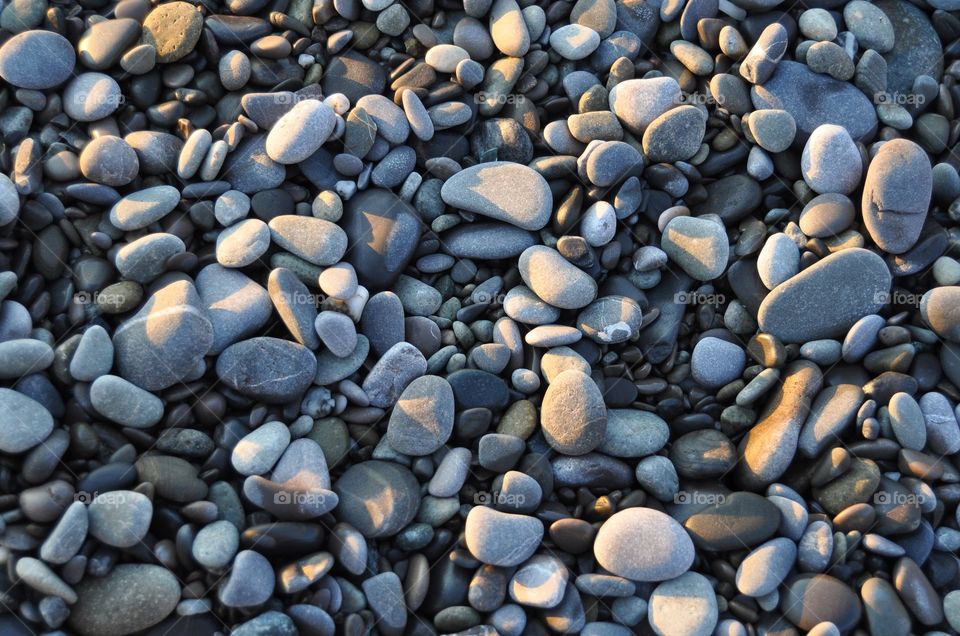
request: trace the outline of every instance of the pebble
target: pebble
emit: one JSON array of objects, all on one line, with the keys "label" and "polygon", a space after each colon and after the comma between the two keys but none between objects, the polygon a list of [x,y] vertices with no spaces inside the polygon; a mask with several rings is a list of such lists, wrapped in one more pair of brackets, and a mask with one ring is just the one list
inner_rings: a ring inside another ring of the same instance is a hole
[{"label": "pebble", "polygon": [[148,532],[153,514],[153,503],[143,494],[133,491],[118,490],[96,496],[88,507],[89,525],[89,534],[105,545],[122,548],[133,547],[142,541]]},{"label": "pebble", "polygon": [[398,452],[413,456],[422,456],[431,454],[444,445],[452,434],[454,423],[454,398],[452,389],[446,380],[436,376],[426,375],[413,380],[402,392],[393,410],[387,429],[387,439],[392,448]]},{"label": "pebble", "polygon": [[73,73],[76,62],[76,54],[71,43],[61,35],[52,31],[38,30],[28,30],[10,37],[0,48],[0,77],[12,85],[25,89],[45,90],[58,86],[68,79]]},{"label": "pebble", "polygon": [[789,573],[794,564],[797,554],[797,548],[794,542],[787,538],[781,537],[767,542],[753,549],[743,560],[737,570],[736,579],[736,584],[741,593],[757,598],[763,597],[775,591]]},{"label": "pebble", "polygon": [[297,103],[275,123],[266,136],[265,147],[267,155],[277,163],[286,165],[300,163],[312,155],[324,144],[334,130],[336,119],[335,112],[326,104],[316,99],[307,99]]},{"label": "pebble", "polygon": [[[70,624],[78,633],[86,635],[134,633],[154,626],[173,612],[180,598],[180,585],[175,575],[164,567],[148,564],[118,564],[105,577],[87,577],[76,586],[77,600],[70,608]],[[110,612],[103,612],[104,607],[112,608]]]},{"label": "pebble", "polygon": [[553,378],[545,393],[541,410],[541,424],[547,443],[558,452],[568,455],[582,455],[595,449],[603,442],[607,424],[607,415],[602,395],[596,384],[589,377],[580,371],[571,369],[564,371]]},{"label": "pebble", "polygon": [[599,529],[594,546],[594,554],[599,564],[612,573],[631,580],[653,582],[674,579],[688,571],[694,561],[694,547],[688,535],[678,523],[663,513],[649,508],[629,508],[618,512],[607,519]]},{"label": "pebble", "polygon": [[664,229],[661,245],[662,250],[689,275],[698,280],[706,281],[715,279],[723,273],[729,257],[729,245],[724,227],[719,223],[709,219],[686,216],[680,216],[671,220]]},{"label": "pebble", "polygon": [[54,421],[49,411],[36,401],[16,391],[5,388],[0,388],[0,404],[3,412],[10,415],[4,427],[0,428],[0,450],[7,453],[21,453],[30,449],[39,444],[50,435],[54,426]]},{"label": "pebble", "polygon": [[646,79],[631,79],[618,83],[609,93],[609,106],[611,111],[615,113],[622,124],[635,134],[642,135],[647,127],[658,117],[681,103],[681,94],[679,85],[671,76]]},{"label": "pebble", "polygon": [[539,230],[547,223],[552,209],[553,202],[551,193],[545,180],[536,172],[528,167],[513,163],[499,161],[474,166],[461,171],[445,182],[440,195],[447,204],[494,219],[504,221],[526,230]]},{"label": "pebble", "polygon": [[801,158],[801,168],[804,180],[816,192],[820,194],[832,193],[849,194],[860,185],[862,173],[862,162],[860,154],[849,132],[841,126],[830,124],[823,124],[814,129],[804,146]]},{"label": "pebble", "polygon": [[245,395],[270,403],[284,403],[301,395],[312,384],[317,368],[317,360],[308,349],[296,343],[271,337],[257,337],[238,342],[226,348],[219,356],[216,366],[217,375],[227,386]]},{"label": "pebble", "polygon": [[539,520],[530,516],[500,512],[484,506],[474,506],[467,515],[465,527],[466,546],[472,555],[481,562],[491,565],[503,567],[516,566],[530,558],[538,547],[543,536],[544,528]]},{"label": "pebble", "polygon": [[926,154],[920,146],[908,140],[893,140],[882,145],[868,168],[864,182],[862,205],[864,224],[874,242],[884,251],[894,254],[901,254],[913,247],[919,237],[924,222],[932,191],[932,170]]},{"label": "pebble", "polygon": [[519,267],[521,276],[529,288],[544,302],[561,309],[575,309],[587,306],[595,299],[597,292],[596,282],[583,271],[567,261],[556,250],[543,246],[530,246],[519,256]]},{"label": "pebble", "polygon": [[698,341],[694,348],[691,358],[691,372],[694,379],[703,386],[712,389],[719,388],[740,377],[746,364],[746,354],[742,347],[722,339],[714,337],[706,337]]},{"label": "pebble", "polygon": [[217,597],[226,607],[237,608],[254,607],[262,604],[273,594],[275,576],[270,562],[261,553],[251,550],[241,550],[234,558],[229,575],[222,582],[217,592]]},{"label": "pebble", "polygon": [[817,339],[843,336],[856,321],[879,310],[891,282],[891,276],[883,260],[874,253],[860,248],[851,248],[830,255],[778,286],[762,302],[758,316],[761,329],[776,336],[786,342],[804,342]]},{"label": "pebble", "polygon": [[421,502],[419,485],[415,476],[407,469],[395,463],[376,460],[368,460],[354,465],[347,469],[333,485],[333,491],[338,495],[340,502],[335,513],[338,520],[348,523],[368,539],[394,536],[414,519]]},{"label": "pebble", "polygon": [[710,636],[717,624],[719,614],[714,590],[708,579],[700,574],[693,572],[687,572],[674,579],[661,583],[654,589],[649,599],[648,612],[648,622],[658,636],[674,635],[683,636]]}]

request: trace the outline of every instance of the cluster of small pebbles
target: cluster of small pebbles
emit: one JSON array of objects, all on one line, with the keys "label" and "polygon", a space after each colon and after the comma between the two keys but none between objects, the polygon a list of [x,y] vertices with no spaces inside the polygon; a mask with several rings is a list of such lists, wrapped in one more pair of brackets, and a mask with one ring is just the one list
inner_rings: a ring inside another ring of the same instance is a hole
[{"label": "cluster of small pebbles", "polygon": [[960,0],[119,0],[8,0],[0,10],[0,560],[0,635],[509,636],[556,634],[690,636],[948,636],[960,625]]}]

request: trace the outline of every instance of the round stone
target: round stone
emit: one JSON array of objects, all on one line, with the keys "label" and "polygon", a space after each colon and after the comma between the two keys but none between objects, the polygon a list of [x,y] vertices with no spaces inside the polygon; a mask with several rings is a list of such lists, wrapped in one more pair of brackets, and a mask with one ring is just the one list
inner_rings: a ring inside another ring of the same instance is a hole
[{"label": "round stone", "polygon": [[151,45],[156,49],[157,61],[161,63],[168,63],[178,61],[194,50],[199,41],[203,26],[203,16],[194,6],[186,2],[177,1],[158,5],[148,14],[143,22],[143,42]]},{"label": "round stone", "polygon": [[100,494],[92,500],[88,508],[90,534],[105,545],[121,548],[130,548],[141,542],[147,534],[153,515],[153,504],[145,495],[138,492],[126,490],[117,490]]},{"label": "round stone", "polygon": [[432,454],[446,443],[452,433],[454,421],[454,398],[452,389],[446,380],[437,376],[427,375],[413,380],[404,390],[393,409],[389,422],[386,435],[388,443],[395,450],[406,455],[421,456]]},{"label": "round stone", "polygon": [[[164,567],[146,564],[117,564],[105,577],[85,577],[76,587],[78,600],[70,609],[70,625],[80,634],[87,636],[120,636],[144,630],[158,623],[172,613],[180,599],[181,593],[180,585],[175,575]],[[111,608],[108,613],[103,608]]]},{"label": "round stone", "polygon": [[80,155],[79,166],[83,175],[90,180],[104,185],[116,187],[127,185],[136,177],[139,171],[139,161],[136,153],[122,138],[107,135],[95,138],[87,143]]},{"label": "round stone", "polygon": [[716,626],[718,618],[718,609],[714,590],[708,579],[702,575],[694,572],[686,572],[675,579],[659,584],[651,594],[648,607],[648,618],[650,625],[658,636],[710,636]]},{"label": "round stone", "polygon": [[694,546],[686,532],[675,520],[663,513],[649,508],[629,508],[618,512],[606,520],[598,531],[594,545],[594,554],[599,564],[611,573],[636,581],[658,582],[676,578],[690,569],[695,556]]},{"label": "round stone", "polygon": [[696,381],[708,389],[717,389],[740,377],[746,364],[746,353],[742,347],[729,341],[714,337],[706,337],[700,339],[695,346],[691,358],[691,374]]},{"label": "round stone", "polygon": [[729,257],[729,244],[724,226],[717,221],[689,216],[678,216],[671,220],[664,229],[661,244],[663,251],[689,275],[697,280],[706,281],[716,279],[724,273]]},{"label": "round stone", "polygon": [[101,73],[84,73],[71,80],[67,85],[63,94],[63,107],[65,113],[77,122],[90,122],[102,119],[115,111],[122,103],[124,99],[119,86],[113,78]]},{"label": "round stone", "polygon": [[395,535],[413,520],[420,506],[421,499],[419,483],[416,478],[407,468],[392,462],[372,460],[351,465],[333,485],[333,490],[339,497],[339,504],[334,513],[339,520],[350,524],[368,539],[383,538]]},{"label": "round stone", "polygon": [[672,163],[689,159],[699,150],[706,128],[706,121],[700,109],[691,105],[683,105],[670,110],[653,120],[645,130],[642,139],[642,145],[648,160],[652,163]]},{"label": "round stone", "polygon": [[860,154],[846,127],[830,124],[825,124],[817,127],[811,134],[804,147],[801,158],[801,168],[805,182],[818,194],[833,193],[848,194],[859,186],[862,173],[862,163]]},{"label": "round stone", "polygon": [[582,455],[596,449],[603,441],[607,423],[607,415],[601,392],[594,381],[583,372],[571,369],[563,372],[552,379],[544,395],[541,411],[541,426],[548,444],[557,451],[566,455]]},{"label": "round stone", "polygon": [[44,90],[60,85],[72,75],[76,61],[76,56],[73,45],[61,34],[43,30],[28,30],[11,37],[0,48],[0,77],[14,86],[26,89]]}]

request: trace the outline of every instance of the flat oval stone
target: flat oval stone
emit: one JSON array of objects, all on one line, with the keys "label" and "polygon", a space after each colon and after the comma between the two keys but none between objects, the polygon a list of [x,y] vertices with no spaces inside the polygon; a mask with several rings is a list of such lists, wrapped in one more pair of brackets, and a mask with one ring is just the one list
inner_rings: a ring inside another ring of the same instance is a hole
[{"label": "flat oval stone", "polygon": [[81,64],[93,70],[107,70],[119,61],[122,54],[134,44],[140,35],[140,23],[135,19],[128,17],[119,17],[92,24],[84,33],[77,45],[77,51]]},{"label": "flat oval stone", "polygon": [[452,434],[454,421],[454,395],[448,381],[437,376],[426,375],[413,380],[404,390],[394,408],[389,420],[386,437],[390,446],[400,453],[413,456],[422,456],[431,454],[444,445]]},{"label": "flat oval stone", "polygon": [[0,429],[0,448],[3,452],[12,454],[21,453],[37,445],[49,436],[53,429],[54,422],[50,412],[38,402],[16,391],[5,388],[0,388],[0,412],[4,413],[4,424]]},{"label": "flat oval stone", "polygon": [[612,573],[631,580],[656,582],[674,579],[691,568],[695,555],[694,546],[689,536],[677,522],[662,512],[648,508],[629,508],[620,511],[608,518],[599,529],[594,545],[594,554],[599,564]]},{"label": "flat oval stone", "polygon": [[167,185],[159,185],[134,192],[120,199],[110,210],[110,222],[116,227],[125,231],[135,230],[144,228],[158,221],[174,210],[180,201],[180,192],[175,187]]},{"label": "flat oval stone", "polygon": [[349,524],[368,539],[383,538],[395,535],[413,520],[420,506],[421,499],[418,481],[408,469],[396,463],[376,460],[370,460],[355,464],[348,468],[333,485],[333,491],[339,496],[340,502],[334,513],[338,519]]},{"label": "flat oval stone", "polygon": [[348,241],[346,233],[337,225],[324,219],[295,215],[281,215],[271,219],[268,224],[273,242],[282,248],[314,264],[323,266],[332,265],[340,261],[347,249]]},{"label": "flat oval stone", "polygon": [[780,596],[780,607],[785,617],[802,630],[809,631],[820,622],[832,622],[843,634],[854,628],[860,621],[862,610],[861,604],[857,596],[848,585],[831,576],[821,574],[796,576],[788,582]]},{"label": "flat oval stone", "polygon": [[[147,564],[118,564],[105,577],[86,577],[76,587],[78,600],[70,609],[70,624],[77,632],[86,636],[120,636],[141,631],[157,624],[173,612],[180,598],[181,590],[177,577],[164,567]],[[111,608],[108,613],[103,608]]]},{"label": "flat oval stone", "polygon": [[265,147],[268,157],[281,164],[294,164],[303,161],[309,157],[325,143],[334,129],[336,122],[334,110],[320,100],[308,99],[299,102],[276,122],[266,137]]},{"label": "flat oval stone", "polygon": [[570,369],[553,378],[544,395],[541,411],[541,426],[547,443],[557,451],[566,455],[582,455],[593,450],[603,443],[607,422],[607,415],[601,392],[591,377],[580,371]]},{"label": "flat oval stone", "polygon": [[270,337],[256,337],[236,343],[223,351],[217,360],[216,369],[218,377],[229,387],[243,394],[268,403],[285,403],[300,396],[311,385],[317,370],[316,358],[310,350],[297,343]]},{"label": "flat oval stone", "polygon": [[598,449],[606,455],[625,458],[644,457],[655,453],[665,446],[669,438],[669,427],[663,419],[654,413],[631,409],[607,409],[606,414],[606,427],[603,440]]},{"label": "flat oval stone", "polygon": [[546,181],[539,173],[528,167],[517,163],[497,161],[475,165],[460,171],[445,182],[441,190],[441,196],[448,205],[506,222],[525,230],[540,230],[548,222],[553,206],[552,194]]},{"label": "flat oval stone", "polygon": [[148,428],[158,423],[164,414],[164,405],[161,399],[120,377],[112,375],[101,375],[90,385],[90,401],[97,412],[113,422],[134,428]]},{"label": "flat oval stone", "polygon": [[908,2],[901,0],[879,0],[873,4],[885,13],[893,27],[894,35],[894,45],[891,51],[884,54],[887,71],[886,85],[888,90],[903,95],[909,94],[913,88],[917,75],[928,75],[938,82],[943,72],[943,61],[944,53],[940,39],[930,20],[922,10]]},{"label": "flat oval stone", "polygon": [[0,49],[0,77],[11,84],[20,88],[42,90],[58,86],[72,75],[76,61],[76,55],[72,44],[60,34],[42,30],[30,30],[16,35],[6,41]]},{"label": "flat oval stone", "polygon": [[913,247],[920,235],[926,217],[932,194],[933,174],[927,153],[917,143],[904,139],[894,139],[883,144],[869,165],[863,187],[862,210],[864,223],[871,237],[880,248],[889,253],[900,254]]},{"label": "flat oval stone", "polygon": [[855,322],[866,315],[877,313],[883,306],[892,281],[890,272],[882,258],[864,248],[850,248],[830,255],[805,269],[770,292],[761,304],[758,316],[761,329],[788,343],[799,343],[820,339],[842,337]]},{"label": "flat oval stone", "polygon": [[744,559],[738,568],[736,576],[736,584],[741,593],[757,598],[765,596],[776,590],[780,584],[790,571],[796,559],[797,549],[793,541],[784,537],[780,537],[771,540],[753,549]]},{"label": "flat oval stone", "polygon": [[539,546],[544,532],[543,523],[538,519],[531,516],[501,512],[485,506],[473,506],[467,515],[464,532],[467,548],[474,557],[486,564],[503,567],[516,566],[530,558]]},{"label": "flat oval stone", "polygon": [[803,144],[818,126],[829,123],[844,126],[854,140],[864,140],[872,136],[877,127],[877,119],[874,107],[866,95],[850,83],[836,80],[826,75],[816,73],[803,64],[790,61],[780,61],[769,79],[751,89],[751,98],[756,109],[781,109],[791,113],[798,129],[794,144]]},{"label": "flat oval stone", "polygon": [[441,235],[441,244],[447,252],[460,259],[495,260],[517,257],[527,248],[537,244],[537,236],[531,232],[505,223],[492,223],[473,223],[460,225]]},{"label": "flat oval stone", "polygon": [[739,491],[721,497],[688,517],[683,524],[697,547],[713,552],[721,552],[740,549],[757,545],[775,534],[780,524],[780,512],[767,498],[751,492]]},{"label": "flat oval stone", "polygon": [[589,305],[597,296],[597,284],[588,274],[568,261],[554,249],[540,245],[527,248],[520,256],[518,264],[521,276],[526,284],[539,298],[559,309],[577,309]]}]

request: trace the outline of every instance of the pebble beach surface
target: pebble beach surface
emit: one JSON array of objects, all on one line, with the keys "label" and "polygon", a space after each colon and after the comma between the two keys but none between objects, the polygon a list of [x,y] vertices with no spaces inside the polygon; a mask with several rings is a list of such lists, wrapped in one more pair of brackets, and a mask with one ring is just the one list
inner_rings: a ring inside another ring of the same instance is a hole
[{"label": "pebble beach surface", "polygon": [[0,6],[0,568],[0,636],[162,636],[513,636],[553,634],[691,636],[946,636],[960,632],[960,6],[955,0],[335,0],[8,0]]}]

